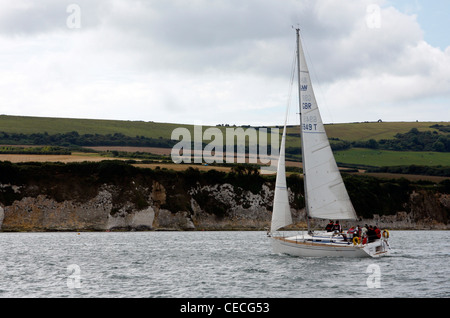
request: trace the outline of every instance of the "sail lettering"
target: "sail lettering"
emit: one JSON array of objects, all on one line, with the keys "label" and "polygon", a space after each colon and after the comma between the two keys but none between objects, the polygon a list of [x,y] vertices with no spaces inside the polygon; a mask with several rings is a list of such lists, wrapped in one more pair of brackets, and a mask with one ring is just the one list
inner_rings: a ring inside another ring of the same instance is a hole
[{"label": "sail lettering", "polygon": [[309,123],[317,123],[317,117],[313,115],[311,116],[304,116],[304,122]]},{"label": "sail lettering", "polygon": [[302,103],[302,109],[311,109],[312,104],[308,102],[304,102],[306,103]]},{"label": "sail lettering", "polygon": [[317,129],[317,124],[309,124],[303,123],[302,126],[303,126],[303,130],[306,131],[316,131]]},{"label": "sail lettering", "polygon": [[306,91],[308,87],[308,85],[301,85],[301,91]]}]

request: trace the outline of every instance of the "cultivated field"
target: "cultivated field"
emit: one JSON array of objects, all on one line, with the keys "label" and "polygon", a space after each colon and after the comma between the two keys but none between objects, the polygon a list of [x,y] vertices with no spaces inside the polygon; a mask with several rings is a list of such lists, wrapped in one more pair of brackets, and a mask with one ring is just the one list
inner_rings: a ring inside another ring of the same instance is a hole
[{"label": "cultivated field", "polygon": [[[14,163],[25,162],[60,162],[64,163],[90,161],[98,162],[104,160],[128,160],[124,158],[111,158],[100,156],[96,153],[75,153],[71,155],[12,155],[0,154],[0,161],[9,161]],[[231,170],[231,167],[227,167],[210,165],[190,164],[158,163],[139,163],[139,160],[135,160],[138,162],[133,165],[140,168],[163,169],[169,169],[177,171],[181,171],[189,168],[190,167],[203,171],[207,171],[213,169],[220,171],[227,172]],[[381,178],[392,179],[397,179],[404,178],[413,181],[425,180],[438,183],[449,178],[443,177],[431,176],[398,174],[388,173],[367,173],[360,169],[360,172],[354,173],[360,175],[368,175]],[[142,149],[142,148],[138,151],[145,152],[153,152],[160,154],[167,152],[167,148],[162,148]],[[286,161],[286,166],[291,167],[301,167],[301,162]],[[115,150],[122,151],[122,147],[114,147]],[[128,147],[125,147],[127,152],[133,150]],[[343,168],[342,170],[344,173],[347,169]]]},{"label": "cultivated field", "polygon": [[356,123],[334,124],[326,125],[326,129],[327,133],[330,138],[338,138],[342,140],[353,141],[365,141],[371,139],[379,140],[384,139],[392,139],[396,134],[401,133],[401,134],[409,132],[412,128],[416,128],[420,131],[435,131],[437,130],[429,127],[438,124],[448,124],[448,122],[441,123],[433,122],[367,122],[365,123]]},{"label": "cultivated field", "polygon": [[122,160],[119,158],[109,158],[101,156],[95,153],[90,154],[88,153],[74,153],[71,155],[32,155],[0,154],[0,161],[9,161],[13,163],[26,162],[60,162],[64,163],[75,162],[92,161],[96,162],[104,160],[110,160],[114,159]]},{"label": "cultivated field", "polygon": [[[189,129],[193,135],[193,126],[184,124],[146,122],[142,121],[131,121],[55,118],[12,116],[0,115],[0,132],[29,134],[46,132],[50,135],[75,131],[81,135],[86,134],[100,134],[105,135],[118,133],[128,136],[143,136],[151,138],[157,138],[170,139],[173,129],[183,127]],[[418,165],[431,166],[450,166],[450,153],[440,152],[421,152],[376,150],[357,148],[335,152],[336,161],[343,164],[377,166]],[[332,124],[326,125],[328,137],[348,141],[365,141],[371,139],[379,140],[384,139],[393,139],[396,134],[408,132],[413,128],[423,131],[430,131],[439,134],[443,133],[429,126],[437,124],[449,126],[449,122],[366,122],[364,123]],[[69,155],[16,155],[0,154],[0,161],[23,162],[38,162],[53,161],[64,162],[97,161],[113,159],[120,159],[101,156],[97,153],[80,153]],[[101,146],[97,147],[89,147],[97,151],[108,151],[141,152],[159,155],[170,156],[171,148],[145,147],[111,147]],[[135,164],[141,167],[156,167],[179,170],[184,169],[191,166],[203,170],[211,169],[213,166],[162,163],[142,164]],[[286,147],[300,147],[299,126],[289,126],[287,132]],[[286,165],[300,167],[300,162],[287,162]],[[222,126],[217,126],[224,135],[227,128],[238,128]],[[386,177],[407,177],[404,175],[382,174]],[[216,170],[226,171],[231,168],[214,166]],[[411,179],[428,178],[423,176],[410,176]],[[437,180],[441,177],[428,177]],[[378,172],[376,176],[383,176]],[[209,127],[204,126],[203,130]]]},{"label": "cultivated field", "polygon": [[430,152],[399,151],[377,150],[359,148],[354,148],[342,151],[338,151],[334,153],[336,161],[340,163],[374,166],[376,167],[387,166],[414,165],[431,166],[446,166],[450,165],[450,153]]}]

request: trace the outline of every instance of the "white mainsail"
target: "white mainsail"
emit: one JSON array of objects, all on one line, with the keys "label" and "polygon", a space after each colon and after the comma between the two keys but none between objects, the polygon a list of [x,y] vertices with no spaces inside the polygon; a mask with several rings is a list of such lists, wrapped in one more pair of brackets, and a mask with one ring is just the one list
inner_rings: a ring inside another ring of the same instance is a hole
[{"label": "white mainsail", "polygon": [[305,196],[305,204],[307,216],[308,234],[299,234],[291,236],[279,235],[273,232],[293,222],[289,206],[285,172],[285,145],[287,116],[284,127],[279,158],[271,229],[268,235],[275,253],[304,257],[321,257],[325,256],[342,257],[380,257],[388,254],[389,245],[384,234],[381,239],[373,242],[355,241],[351,242],[347,240],[346,234],[333,232],[322,232],[316,235],[310,227],[309,218],[321,218],[337,220],[342,219],[356,219],[356,214],[344,185],[332,152],[317,105],[303,51],[300,41],[299,29],[297,29],[297,63],[299,91],[300,120]]},{"label": "white mainsail", "polygon": [[305,181],[305,190],[308,216],[312,218],[333,219],[356,219],[356,214],[347,192],[332,152],[319,111],[313,90],[309,73],[300,39],[298,40],[299,60],[299,78],[301,126],[302,157],[303,169]]},{"label": "white mainsail", "polygon": [[271,227],[270,232],[274,232],[278,230],[278,229],[287,225],[292,224],[292,218],[290,210],[287,187],[285,172],[285,148],[286,128],[286,124],[285,124],[282,137],[279,155],[277,170],[275,189],[273,209]]},{"label": "white mainsail", "polygon": [[[357,219],[356,214],[347,192],[330,146],[317,104],[313,90],[309,73],[301,43],[299,38],[298,45],[299,58],[298,67],[301,127],[302,159],[305,187],[305,203],[308,217],[326,219]],[[280,148],[276,180],[273,211],[270,233],[293,223],[289,203],[285,171],[285,155],[286,121],[285,123]]]}]

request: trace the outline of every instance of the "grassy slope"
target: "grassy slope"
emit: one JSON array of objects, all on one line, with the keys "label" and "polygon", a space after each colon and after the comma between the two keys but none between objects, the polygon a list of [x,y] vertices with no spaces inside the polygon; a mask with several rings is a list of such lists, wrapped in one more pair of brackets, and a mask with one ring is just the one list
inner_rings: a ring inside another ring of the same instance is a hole
[{"label": "grassy slope", "polygon": [[[48,132],[50,134],[69,132],[76,131],[80,134],[107,134],[122,133],[129,136],[142,136],[158,138],[158,137],[169,138],[174,128],[181,127],[192,128],[192,125],[135,121],[109,120],[87,119],[56,118],[38,117],[12,116],[0,115],[0,131],[15,133],[23,133],[27,134]],[[434,130],[430,126],[436,124],[448,124],[448,122],[444,123],[430,122],[385,122],[381,123],[360,123],[338,124],[330,124],[326,125],[328,137],[333,138],[350,141],[375,139],[376,140],[393,138],[396,133],[405,133],[413,128],[417,128],[421,131]],[[297,127],[288,127],[288,133],[299,134],[299,128]],[[225,127],[219,127],[223,132]]]},{"label": "grassy slope", "polygon": [[441,165],[447,167],[450,163],[450,153],[426,152],[417,152],[409,151],[405,152],[384,150],[384,151],[359,148],[354,148],[348,150],[335,152],[335,158],[337,162],[349,164],[362,164],[372,166],[389,166],[412,165],[435,166]]},{"label": "grassy slope", "polygon": [[[161,137],[170,139],[173,129],[180,127],[184,127],[192,129],[192,125],[187,125],[138,121],[103,120],[85,119],[51,118],[12,116],[0,115],[0,131],[23,133],[47,132],[51,134],[76,131],[80,134],[109,134],[120,133],[130,136],[143,136],[156,138]],[[422,165],[448,165],[450,161],[450,153],[410,152],[381,151],[355,148],[345,151],[337,152],[335,155],[338,162],[353,164],[362,164],[376,166],[405,165],[413,164]],[[384,122],[382,123],[356,123],[325,125],[329,137],[350,141],[374,139],[376,140],[393,138],[397,133],[404,133],[414,128],[424,131],[434,129],[430,128],[436,122]],[[287,138],[287,146],[299,146],[299,127],[289,127],[287,132],[293,135]],[[224,132],[226,127],[218,127]],[[449,124],[447,122],[437,124]]]},{"label": "grassy slope", "polygon": [[88,119],[51,118],[37,117],[8,116],[0,115],[0,131],[29,134],[32,133],[42,133],[46,132],[50,134],[63,133],[76,131],[80,134],[108,134],[121,133],[125,135],[134,137],[136,135],[148,137],[156,137],[170,138],[172,130],[178,127],[189,127],[189,125],[135,121],[106,120]]},{"label": "grassy slope", "polygon": [[405,133],[409,131],[413,128],[416,128],[420,131],[438,131],[429,127],[436,124],[442,124],[444,123],[428,122],[385,122],[379,123],[374,122],[370,123],[354,123],[342,124],[326,125],[326,130],[329,137],[335,137],[342,140],[353,141],[363,141],[371,139],[379,140],[384,139],[391,139],[398,133]]},{"label": "grassy slope", "polygon": [[[329,138],[338,138],[342,140],[353,141],[362,141],[372,139],[378,140],[383,139],[391,139],[398,133],[405,133],[409,131],[413,128],[416,128],[420,131],[438,131],[429,127],[436,124],[448,124],[448,122],[441,123],[437,122],[383,122],[381,123],[371,122],[365,123],[354,123],[332,124],[326,124],[325,127]],[[299,127],[289,127],[287,131],[288,133],[299,134]]]}]

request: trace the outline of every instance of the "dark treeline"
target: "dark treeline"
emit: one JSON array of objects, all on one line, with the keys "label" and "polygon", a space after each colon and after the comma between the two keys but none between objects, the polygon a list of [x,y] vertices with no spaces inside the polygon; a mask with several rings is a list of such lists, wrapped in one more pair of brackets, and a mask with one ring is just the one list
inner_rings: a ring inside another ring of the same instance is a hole
[{"label": "dark treeline", "polygon": [[[353,142],[350,144],[354,147],[378,149],[400,151],[422,151],[445,152],[450,152],[450,135],[445,135],[429,131],[421,132],[414,128],[408,132],[403,134],[396,134],[394,139],[383,139],[377,142],[373,139],[366,141]],[[442,126],[443,130],[447,126]]]},{"label": "dark treeline", "polygon": [[0,147],[0,154],[25,154],[32,155],[30,154],[47,155],[70,155],[71,151],[68,149],[57,146],[32,147],[22,147],[2,146],[4,147]]},{"label": "dark treeline", "polygon": [[[45,145],[67,147],[79,146],[83,147],[104,146],[122,146],[145,147],[154,147],[171,148],[180,141],[160,137],[156,138],[141,136],[137,136],[133,137],[118,133],[102,135],[103,134],[80,134],[75,131],[64,133],[59,133],[51,135],[46,132],[29,134],[0,132],[0,144],[11,145]],[[408,132],[403,134],[396,134],[393,139],[384,139],[377,141],[373,139],[365,141],[355,141],[351,142],[334,138],[330,138],[331,146],[334,151],[345,150],[353,147],[385,150],[404,151],[423,151],[450,152],[450,134],[444,134],[449,132],[450,126],[436,125],[430,127],[434,128],[442,132],[441,134],[436,131],[419,132],[415,127]],[[286,154],[295,155],[301,154],[300,145],[297,147],[286,147]],[[248,153],[248,146],[244,149]]]},{"label": "dark treeline", "polygon": [[15,144],[30,145],[46,145],[67,147],[78,146],[86,147],[93,146],[122,146],[145,147],[155,147],[170,148],[174,146],[177,141],[161,138],[163,137],[155,138],[140,136],[131,137],[120,133],[108,134],[104,135],[100,134],[83,134],[81,135],[75,131],[65,133],[60,133],[51,135],[46,132],[44,133],[35,133],[29,134],[0,132],[0,144],[4,144],[11,145]]},{"label": "dark treeline", "polygon": [[[450,152],[450,134],[445,135],[440,134],[436,131],[432,132],[431,131],[421,132],[414,128],[408,132],[403,134],[398,133],[394,137],[394,139],[382,139],[378,141],[374,139],[363,141],[355,141],[351,142],[337,138],[330,138],[331,147],[333,151],[337,151],[346,150],[352,148],[362,148],[386,150],[401,151],[420,151],[443,152]],[[301,154],[300,146],[298,147],[286,147],[286,154],[295,155]],[[434,125],[429,128],[434,128],[446,133],[450,132],[450,126]]]},{"label": "dark treeline", "polygon": [[450,133],[450,125],[441,125],[438,124],[430,126],[430,128],[434,128],[445,133]]},{"label": "dark treeline", "polygon": [[438,166],[428,166],[412,165],[407,166],[398,166],[376,167],[371,167],[367,169],[367,172],[382,172],[386,173],[407,174],[424,175],[433,176],[437,176],[450,177],[450,166],[444,166],[446,167]]}]

